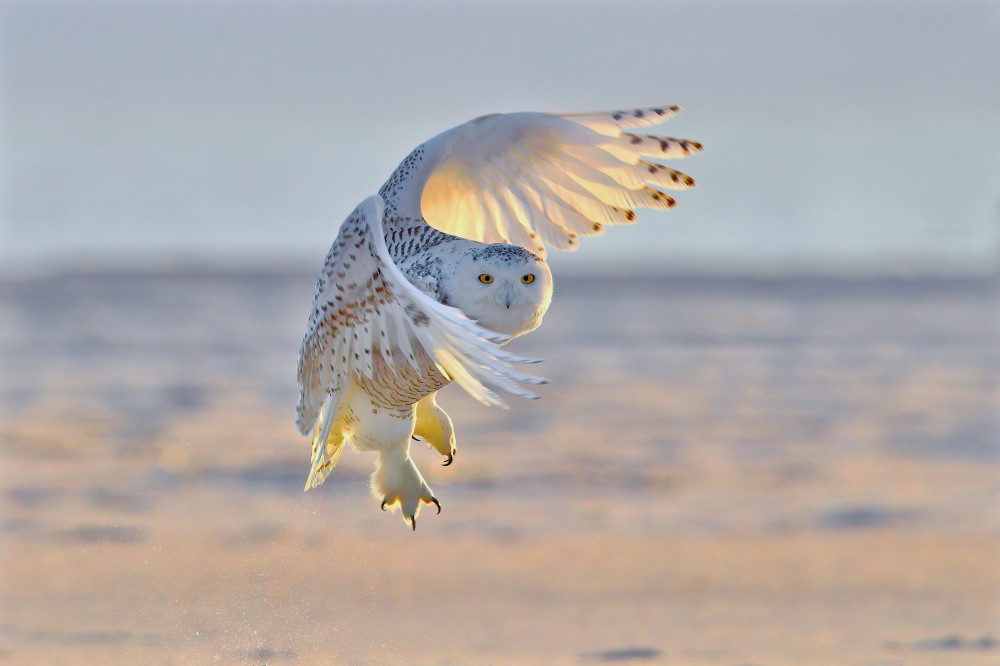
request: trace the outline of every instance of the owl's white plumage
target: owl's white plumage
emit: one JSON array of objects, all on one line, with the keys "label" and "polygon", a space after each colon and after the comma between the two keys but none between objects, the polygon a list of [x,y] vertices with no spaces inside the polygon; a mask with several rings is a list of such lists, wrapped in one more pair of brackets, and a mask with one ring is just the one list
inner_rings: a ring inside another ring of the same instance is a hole
[{"label": "owl's white plumage", "polygon": [[602,113],[524,113],[484,116],[441,133],[410,153],[376,195],[364,200],[342,225],[321,273],[298,364],[300,395],[295,420],[300,431],[314,438],[308,489],[324,482],[346,444],[380,453],[371,485],[383,508],[398,506],[414,528],[421,501],[440,506],[408,453],[411,437],[419,437],[447,458],[449,465],[456,451],[452,421],[436,402],[436,391],[452,380],[484,404],[503,406],[501,392],[533,399],[538,396],[526,387],[545,381],[513,366],[535,361],[508,354],[500,345],[539,326],[552,296],[552,278],[544,257],[547,246],[574,251],[580,238],[603,234],[607,226],[633,223],[636,208],[670,209],[675,200],[657,188],[684,189],[695,185],[690,176],[644,158],[680,158],[701,150],[701,144],[680,139],[635,134],[625,130],[658,124],[680,111],[677,106]]}]

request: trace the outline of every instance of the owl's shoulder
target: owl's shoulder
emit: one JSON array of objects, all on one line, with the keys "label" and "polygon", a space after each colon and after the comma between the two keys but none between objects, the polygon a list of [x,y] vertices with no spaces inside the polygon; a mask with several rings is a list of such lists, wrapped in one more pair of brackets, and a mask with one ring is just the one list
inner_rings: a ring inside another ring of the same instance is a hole
[{"label": "owl's shoulder", "polygon": [[453,265],[459,239],[435,230],[422,220],[402,219],[386,225],[385,239],[389,252],[394,262],[412,284],[436,300],[442,301],[441,282]]}]

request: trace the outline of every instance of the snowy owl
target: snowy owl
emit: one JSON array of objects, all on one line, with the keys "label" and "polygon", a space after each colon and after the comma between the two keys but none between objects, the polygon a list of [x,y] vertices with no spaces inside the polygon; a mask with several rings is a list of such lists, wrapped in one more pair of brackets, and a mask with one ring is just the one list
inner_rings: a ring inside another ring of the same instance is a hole
[{"label": "snowy owl", "polygon": [[605,113],[519,113],[486,115],[441,133],[410,152],[378,192],[361,203],[344,222],[325,260],[299,355],[296,424],[302,435],[312,436],[312,457],[306,490],[323,484],[348,442],[357,450],[379,452],[371,487],[383,510],[397,507],[414,530],[421,502],[442,507],[410,456],[410,440],[421,439],[452,463],[456,450],[452,420],[436,401],[436,392],[453,380],[484,404],[504,406],[499,393],[538,398],[528,387],[546,380],[514,369],[514,365],[536,362],[510,354],[500,345],[538,327],[552,297],[552,277],[545,259],[546,246],[572,251],[581,237],[601,235],[607,226],[633,223],[636,208],[670,209],[676,200],[659,189],[687,189],[695,184],[690,176],[648,159],[684,158],[701,150],[700,142],[628,132],[673,117],[681,107],[669,106]]}]

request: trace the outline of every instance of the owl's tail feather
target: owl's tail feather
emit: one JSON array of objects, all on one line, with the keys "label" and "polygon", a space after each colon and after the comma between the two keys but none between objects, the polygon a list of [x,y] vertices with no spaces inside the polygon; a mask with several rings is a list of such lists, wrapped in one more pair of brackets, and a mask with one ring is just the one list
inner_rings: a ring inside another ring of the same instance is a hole
[{"label": "owl's tail feather", "polygon": [[343,450],[346,439],[341,429],[335,426],[339,404],[335,394],[331,393],[327,397],[316,423],[312,443],[311,468],[304,488],[305,492],[322,484],[335,466]]}]

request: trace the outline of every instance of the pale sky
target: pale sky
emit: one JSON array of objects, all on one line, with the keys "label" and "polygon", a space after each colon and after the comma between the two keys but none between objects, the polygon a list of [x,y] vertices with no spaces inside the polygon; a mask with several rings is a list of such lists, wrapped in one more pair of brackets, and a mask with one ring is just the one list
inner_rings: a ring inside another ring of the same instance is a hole
[{"label": "pale sky", "polygon": [[687,111],[662,131],[706,143],[705,153],[677,165],[698,179],[698,189],[680,194],[675,212],[642,215],[636,228],[616,229],[562,262],[567,270],[634,268],[669,271],[681,268],[786,270],[790,268],[984,270],[995,264],[1000,241],[1000,32],[995,2],[818,2],[413,3],[281,2],[0,2],[0,157],[0,261],[18,270],[72,264],[142,265],[184,262],[293,265],[320,261],[347,212],[378,187],[411,148],[442,130],[483,113],[525,110],[593,110],[680,103]]}]

